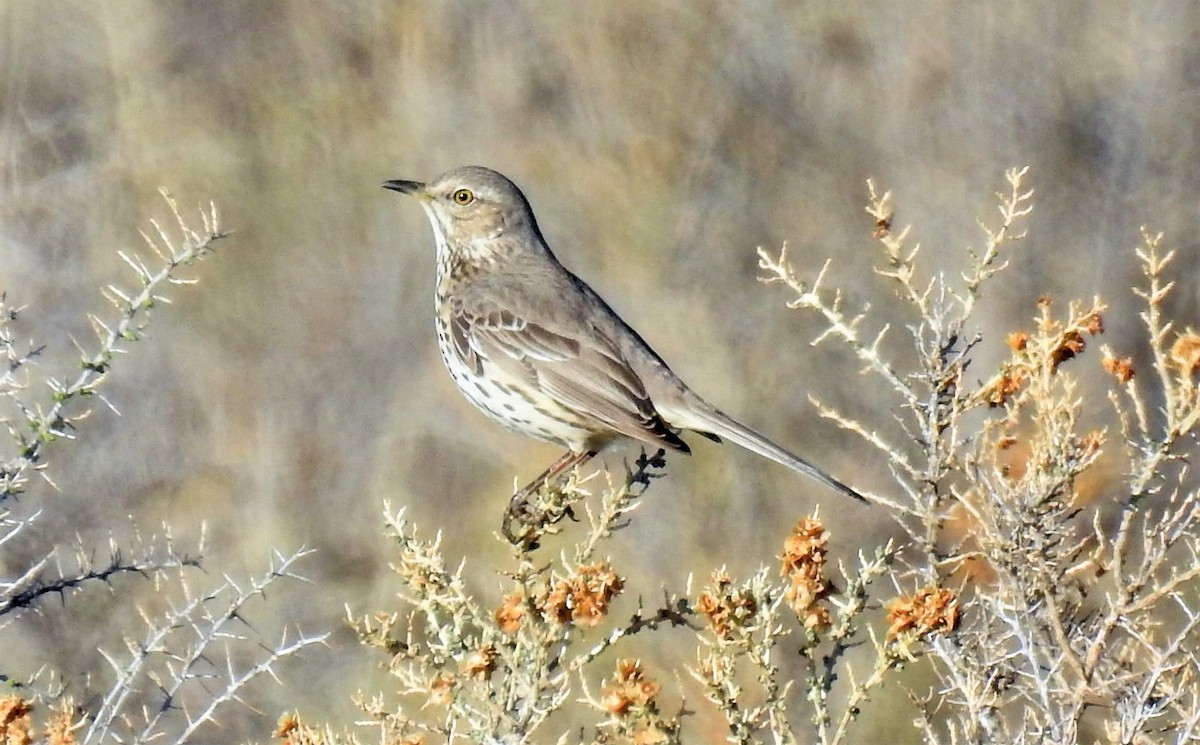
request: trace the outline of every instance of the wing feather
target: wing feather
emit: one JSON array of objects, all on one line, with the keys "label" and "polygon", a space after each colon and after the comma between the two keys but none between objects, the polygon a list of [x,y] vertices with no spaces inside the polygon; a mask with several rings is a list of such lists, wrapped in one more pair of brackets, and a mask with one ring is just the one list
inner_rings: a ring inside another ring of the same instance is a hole
[{"label": "wing feather", "polygon": [[482,373],[484,362],[494,364],[519,379],[538,386],[541,392],[567,408],[582,411],[611,429],[633,438],[654,444],[662,444],[687,452],[687,446],[661,418],[649,397],[642,382],[621,354],[616,344],[594,328],[581,330],[555,329],[522,319],[514,312],[469,296],[454,303],[449,321],[454,350],[465,363],[478,374]]}]

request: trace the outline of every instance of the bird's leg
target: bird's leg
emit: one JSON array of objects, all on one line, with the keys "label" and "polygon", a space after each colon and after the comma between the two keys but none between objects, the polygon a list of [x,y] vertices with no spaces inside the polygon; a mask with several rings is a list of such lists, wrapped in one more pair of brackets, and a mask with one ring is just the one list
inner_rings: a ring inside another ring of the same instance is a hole
[{"label": "bird's leg", "polygon": [[[542,526],[546,521],[545,511],[534,507],[529,499],[545,486],[554,482],[569,470],[587,461],[596,455],[596,451],[586,450],[580,453],[568,450],[535,479],[512,496],[502,522],[502,533],[512,544],[525,544],[530,548],[535,547],[531,535],[536,527]],[[516,529],[519,524],[520,530]]]}]

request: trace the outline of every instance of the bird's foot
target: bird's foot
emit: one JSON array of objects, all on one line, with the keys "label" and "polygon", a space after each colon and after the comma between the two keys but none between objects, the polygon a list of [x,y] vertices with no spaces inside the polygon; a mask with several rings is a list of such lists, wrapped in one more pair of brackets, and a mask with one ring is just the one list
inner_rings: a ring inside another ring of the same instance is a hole
[{"label": "bird's foot", "polygon": [[501,529],[503,535],[509,542],[525,551],[537,549],[539,539],[564,518],[576,519],[571,505],[582,496],[569,489],[563,489],[560,481],[571,469],[594,456],[594,452],[575,453],[568,451],[536,479],[513,495],[503,518]]},{"label": "bird's foot", "polygon": [[558,484],[544,484],[534,483],[524,488],[513,496],[504,515],[501,528],[502,533],[509,542],[525,551],[530,551],[538,548],[540,537],[551,531],[551,527],[564,519],[577,520],[572,505],[565,500],[570,496],[560,489]]}]

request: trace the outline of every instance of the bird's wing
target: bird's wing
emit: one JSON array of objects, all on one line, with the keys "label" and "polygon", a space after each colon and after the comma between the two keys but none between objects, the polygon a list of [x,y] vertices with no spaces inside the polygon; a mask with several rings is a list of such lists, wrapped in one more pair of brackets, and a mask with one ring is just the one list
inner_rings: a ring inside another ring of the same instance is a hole
[{"label": "bird's wing", "polygon": [[452,347],[457,356],[479,375],[488,363],[535,388],[565,407],[576,410],[615,431],[635,439],[688,452],[686,444],[661,420],[641,381],[620,352],[619,347],[600,330],[567,313],[538,312],[539,322],[527,320],[521,311],[530,309],[529,297],[516,297],[514,302],[501,302],[482,285],[458,294],[450,302],[448,323]]}]

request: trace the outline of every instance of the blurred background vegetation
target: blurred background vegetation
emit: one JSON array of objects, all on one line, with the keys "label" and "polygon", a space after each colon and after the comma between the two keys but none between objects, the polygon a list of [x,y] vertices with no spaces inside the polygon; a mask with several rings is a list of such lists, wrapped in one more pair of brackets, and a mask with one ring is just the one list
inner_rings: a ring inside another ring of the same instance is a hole
[{"label": "blurred background vegetation", "polygon": [[[141,248],[137,230],[162,212],[156,189],[167,186],[184,205],[214,199],[234,234],[151,328],[152,341],[132,348],[107,393],[123,415],[98,410],[80,441],[48,451],[57,491],[39,484],[49,514],[41,530],[100,545],[135,521],[150,528],[165,520],[185,539],[207,520],[212,541],[210,570],[247,572],[265,564],[269,548],[317,547],[306,573],[316,583],[276,598],[274,620],[316,630],[388,603],[390,543],[380,534],[385,498],[427,528],[442,528],[448,556],[472,555],[472,584],[489,604],[499,603],[492,563],[508,550],[491,537],[513,484],[533,477],[559,452],[498,429],[461,399],[440,364],[432,330],[433,240],[421,210],[379,186],[387,178],[427,179],[458,164],[481,163],[508,174],[526,191],[559,258],[591,283],[702,395],[862,489],[888,490],[887,463],[815,414],[807,393],[886,428],[894,404],[841,348],[807,345],[821,323],[784,307],[788,293],[758,285],[755,247],[791,244],[790,258],[810,275],[832,257],[831,279],[851,305],[887,305],[865,203],[867,177],[897,192],[898,225],[913,223],[927,263],[955,273],[964,265],[963,247],[981,244],[976,218],[991,218],[1005,167],[1028,164],[1037,205],[1005,290],[986,298],[992,359],[1003,358],[1003,334],[1030,323],[1036,297],[1106,297],[1108,341],[1123,355],[1136,323],[1130,302],[1140,224],[1166,231],[1180,277],[1196,272],[1200,177],[1200,6],[1167,0],[1134,3],[632,2],[56,2],[0,1],[0,288],[26,310],[20,329],[48,347],[40,363],[48,375],[68,374],[76,363],[72,338],[91,338],[85,314],[105,308],[98,287],[125,277],[115,250]],[[675,458],[617,544],[628,595],[650,594],[726,563],[740,577],[777,553],[790,525],[820,502],[835,554],[848,555],[892,531],[886,514],[862,509],[746,452],[698,441],[694,458]],[[296,706],[335,723],[355,718],[345,692],[372,685],[364,653],[347,633],[283,671],[290,687],[260,690],[228,733],[262,738],[279,711]],[[0,641],[5,654],[73,676],[104,668],[96,649],[119,637],[123,613],[94,596],[95,628],[63,627],[52,608]],[[1176,293],[1174,317],[1196,316],[1195,289]],[[663,647],[659,668],[684,661]]]}]

